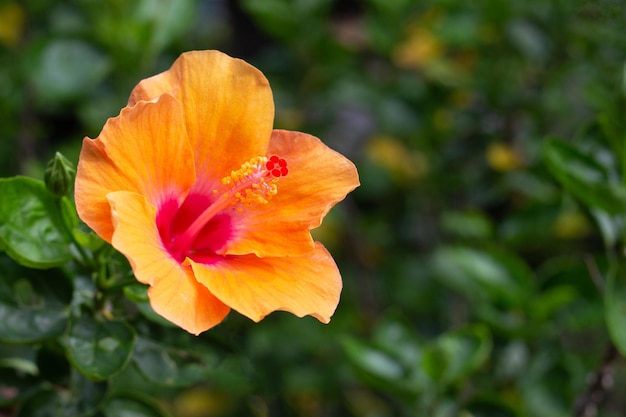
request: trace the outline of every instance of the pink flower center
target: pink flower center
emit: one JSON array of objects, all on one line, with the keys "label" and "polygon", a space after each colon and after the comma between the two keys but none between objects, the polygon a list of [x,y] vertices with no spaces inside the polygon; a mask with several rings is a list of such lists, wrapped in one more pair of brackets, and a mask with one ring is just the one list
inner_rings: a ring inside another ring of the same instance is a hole
[{"label": "pink flower center", "polygon": [[288,175],[287,164],[285,160],[275,155],[268,157],[256,157],[243,164],[240,169],[233,171],[221,180],[221,186],[208,194],[190,193],[179,208],[176,200],[170,200],[160,207],[157,217],[157,226],[163,243],[173,257],[182,263],[186,257],[204,259],[215,255],[232,236],[233,210],[240,213],[246,207],[256,204],[267,204],[273,196],[277,194],[277,185],[279,178]]}]

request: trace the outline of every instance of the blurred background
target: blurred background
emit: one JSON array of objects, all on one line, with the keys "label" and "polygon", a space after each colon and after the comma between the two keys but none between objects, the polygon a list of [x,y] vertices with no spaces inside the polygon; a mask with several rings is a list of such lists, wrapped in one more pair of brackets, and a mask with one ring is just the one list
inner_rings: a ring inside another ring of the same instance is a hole
[{"label": "blurred background", "polygon": [[540,149],[548,136],[594,144],[612,127],[605,115],[623,117],[626,7],[620,0],[420,0],[67,0],[0,0],[0,176],[27,175],[42,179],[45,163],[59,150],[76,163],[83,136],[96,137],[107,118],[117,115],[137,81],[167,69],[181,52],[196,49],[217,49],[250,62],[269,78],[276,105],[275,127],[312,133],[356,163],[362,185],[329,214],[314,236],[328,247],[341,269],[345,288],[336,313],[329,325],[279,312],[255,324],[233,312],[222,325],[195,339],[170,328],[151,336],[165,344],[206,347],[217,353],[209,373],[198,379],[190,368],[167,381],[141,367],[129,367],[115,379],[113,387],[159,403],[165,412],[178,417],[242,416],[355,417],[424,416],[444,417],[507,416],[565,417],[573,415],[574,404],[587,390],[590,375],[607,361],[614,379],[596,416],[625,416],[626,367],[623,359],[614,359],[604,322],[601,275],[604,243],[588,210],[562,190],[547,172]]}]

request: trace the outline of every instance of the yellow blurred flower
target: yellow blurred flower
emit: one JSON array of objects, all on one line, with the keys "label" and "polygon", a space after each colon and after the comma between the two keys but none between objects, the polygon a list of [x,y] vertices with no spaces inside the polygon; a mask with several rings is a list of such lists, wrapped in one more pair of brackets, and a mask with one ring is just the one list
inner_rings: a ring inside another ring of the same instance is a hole
[{"label": "yellow blurred flower", "polygon": [[448,85],[460,85],[465,83],[469,74],[474,68],[478,57],[475,51],[460,48],[449,44],[438,35],[437,27],[446,21],[446,16],[443,12],[433,9],[410,22],[406,29],[406,38],[397,45],[392,53],[392,60],[397,67],[418,70],[427,78]]},{"label": "yellow blurred flower", "polygon": [[553,226],[553,232],[556,237],[563,239],[578,239],[586,236],[590,232],[591,227],[586,217],[581,212],[569,210],[561,213],[559,215],[556,219]]},{"label": "yellow blurred flower", "polygon": [[171,406],[173,415],[177,415],[189,417],[203,417],[209,415],[221,415],[231,411],[234,407],[233,399],[221,392],[205,387],[198,387],[183,392],[176,398]]},{"label": "yellow blurred flower", "polygon": [[23,10],[17,3],[12,2],[8,2],[0,5],[0,43],[10,46],[16,45],[20,38],[25,18]]},{"label": "yellow blurred flower", "polygon": [[444,53],[443,49],[444,45],[440,41],[433,33],[432,28],[440,19],[440,13],[433,9],[426,13],[420,15],[409,23],[406,29],[407,37],[402,42],[397,45],[392,54],[392,60],[398,67],[405,68],[421,69],[431,63],[440,59]]},{"label": "yellow blurred flower", "polygon": [[507,144],[500,142],[495,142],[490,144],[486,152],[486,158],[489,165],[493,170],[504,172],[514,170],[522,166],[523,162],[522,156],[514,148]]},{"label": "yellow blurred flower", "polygon": [[428,163],[425,156],[420,152],[408,150],[398,139],[388,136],[379,136],[373,138],[368,144],[366,150],[366,154],[370,160],[389,171],[395,180],[402,182],[414,180],[424,176],[428,170]]},{"label": "yellow blurred flower", "polygon": [[396,47],[393,52],[392,58],[394,62],[398,67],[420,69],[436,60],[440,59],[443,53],[442,46],[440,42],[431,32],[424,28],[418,27],[411,30],[407,39]]}]

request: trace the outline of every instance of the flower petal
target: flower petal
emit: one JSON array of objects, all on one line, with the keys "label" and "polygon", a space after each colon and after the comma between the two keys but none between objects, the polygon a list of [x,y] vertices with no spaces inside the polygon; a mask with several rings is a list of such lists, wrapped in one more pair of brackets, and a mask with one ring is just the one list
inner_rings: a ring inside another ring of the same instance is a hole
[{"label": "flower petal", "polygon": [[338,153],[329,148],[318,139],[310,135],[298,132],[274,130],[267,155],[276,154],[287,161],[289,170],[288,176],[279,178],[278,193],[267,204],[250,206],[239,213],[233,213],[233,237],[222,251],[226,254],[247,254],[252,253],[262,257],[269,256],[301,255],[311,250],[314,244],[309,231],[320,225],[323,218],[334,205],[345,198],[347,194],[359,185],[358,173],[353,163]]},{"label": "flower petal", "polygon": [[191,333],[198,334],[220,323],[228,313],[230,309],[220,301],[204,286],[197,282],[190,267],[181,265],[172,258],[162,245],[156,225],[156,209],[141,195],[130,192],[122,191],[111,193],[107,197],[110,202],[115,226],[112,242],[113,246],[128,258],[138,281],[151,285],[148,293],[152,308],[160,315]]},{"label": "flower petal", "polygon": [[218,51],[191,51],[183,54],[177,59],[169,70],[140,82],[131,93],[129,105],[134,106],[142,100],[151,100],[164,93],[171,93],[183,104],[186,124],[195,154],[195,159],[198,176],[197,190],[212,190],[221,179],[253,157],[265,154],[272,130],[274,114],[274,104],[268,81],[260,71],[244,61],[232,58]]},{"label": "flower petal", "polygon": [[158,280],[148,291],[151,306],[155,312],[190,333],[197,335],[213,327],[223,321],[231,309],[219,300],[204,286],[197,282],[190,267],[180,268],[177,274],[172,274],[166,278]]},{"label": "flower petal", "polygon": [[331,256],[321,244],[317,243],[314,249],[304,256],[292,257],[259,258],[253,255],[217,257],[206,263],[200,263],[189,260],[197,280],[204,285],[219,299],[225,304],[253,320],[258,321],[273,311],[280,310],[288,311],[298,316],[312,315],[324,323],[328,323],[337,306],[342,286],[340,274]]},{"label": "flower petal", "polygon": [[88,138],[84,139],[78,165],[75,189],[75,199],[79,216],[105,240],[110,241],[113,231],[107,194],[114,191],[132,191],[143,195],[154,205],[159,206],[162,202],[173,199],[182,201],[195,181],[192,149],[188,140],[183,121],[182,109],[176,100],[170,95],[163,95],[155,102],[142,102],[131,108],[124,108],[118,116],[107,121],[99,137],[94,140]]}]

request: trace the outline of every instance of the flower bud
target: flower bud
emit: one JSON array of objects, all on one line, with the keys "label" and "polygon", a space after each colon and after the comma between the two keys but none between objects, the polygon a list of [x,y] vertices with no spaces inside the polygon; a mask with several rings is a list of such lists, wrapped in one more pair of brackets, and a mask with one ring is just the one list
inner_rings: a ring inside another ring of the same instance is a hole
[{"label": "flower bud", "polygon": [[44,175],[44,181],[47,189],[55,196],[59,198],[67,195],[71,191],[76,173],[75,169],[72,163],[59,152],[57,152],[54,157],[47,164]]}]

